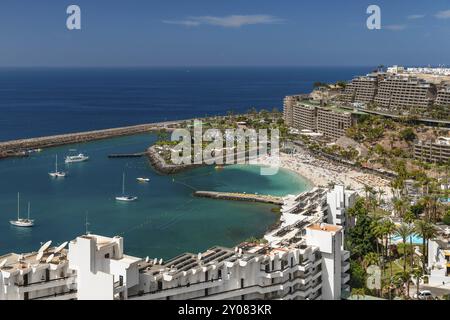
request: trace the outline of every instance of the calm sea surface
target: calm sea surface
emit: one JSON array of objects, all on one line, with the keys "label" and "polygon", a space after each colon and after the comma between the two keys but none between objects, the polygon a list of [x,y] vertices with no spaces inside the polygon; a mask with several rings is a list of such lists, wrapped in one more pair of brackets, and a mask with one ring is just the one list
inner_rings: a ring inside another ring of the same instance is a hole
[{"label": "calm sea surface", "polygon": [[252,107],[272,109],[274,107],[282,108],[283,97],[289,94],[306,93],[311,91],[314,81],[331,82],[350,79],[354,76],[370,72],[370,68],[355,67],[337,68],[305,68],[295,67],[293,68],[191,68],[102,69],[0,69],[0,141],[22,138],[106,128],[166,120],[183,119],[216,114],[224,114],[229,110],[240,112],[246,111]]},{"label": "calm sea surface", "polygon": [[[108,159],[107,154],[143,151],[156,140],[154,135],[146,134],[48,149],[27,159],[9,159],[0,161],[0,254],[13,251],[22,252],[37,250],[41,242],[52,240],[56,244],[83,234],[87,215],[90,232],[109,236],[124,235],[126,252],[135,255],[168,258],[186,251],[196,253],[215,245],[231,246],[252,236],[260,237],[277,218],[270,205],[196,198],[191,195],[194,190],[230,191],[279,195],[301,192],[309,188],[308,182],[290,172],[282,170],[275,176],[260,176],[258,167],[232,166],[218,172],[212,168],[201,168],[171,177],[156,175],[145,158],[131,159]],[[314,81],[328,82],[351,79],[354,75],[370,72],[367,68],[171,68],[167,69],[0,69],[0,141],[22,138],[113,127],[165,120],[189,118],[214,114],[225,114],[227,110],[242,112],[252,107],[269,109],[281,106],[284,95],[309,92]],[[8,221],[16,217],[16,193],[21,192],[21,215],[26,215],[26,204],[30,200],[32,217],[36,220],[36,226],[30,229],[22,229],[11,226]],[[86,153],[92,158],[87,162],[65,166],[62,160],[71,148]],[[121,193],[122,172],[126,173],[126,192],[139,196],[139,201],[132,203],[116,203],[114,196]],[[53,169],[56,153],[70,176],[65,179],[57,180],[50,179],[47,173]],[[135,179],[141,176],[150,177],[150,184],[140,184]]]},{"label": "calm sea surface", "polygon": [[[122,159],[109,159],[106,155],[113,153],[142,151],[155,141],[155,136],[146,134],[49,149],[25,159],[9,159],[0,161],[0,254],[12,251],[21,252],[38,249],[41,242],[52,240],[57,244],[85,233],[85,221],[88,216],[89,230],[95,233],[109,236],[124,235],[126,252],[135,255],[168,258],[186,251],[197,253],[214,245],[232,246],[252,236],[262,236],[268,227],[276,221],[277,217],[270,209],[274,207],[269,205],[198,198],[191,196],[194,190],[236,191],[240,192],[281,195],[300,192],[308,188],[308,182],[287,171],[281,171],[275,176],[260,176],[258,167],[246,166],[230,166],[219,172],[212,167],[201,168],[173,176],[162,176],[155,173],[150,167],[146,158]],[[56,153],[61,160],[73,148],[92,157],[88,162],[67,165],[63,163],[59,166],[70,174],[64,179],[51,179],[47,174],[54,169]],[[27,201],[31,201],[31,215],[36,221],[36,226],[30,229],[18,228],[10,225],[8,220],[16,218],[17,207],[16,194],[19,190],[21,194],[21,215],[26,216]],[[117,203],[113,197],[121,194],[123,171],[126,175],[126,192],[140,197],[136,203]],[[137,183],[136,177],[150,177],[150,183]]]}]

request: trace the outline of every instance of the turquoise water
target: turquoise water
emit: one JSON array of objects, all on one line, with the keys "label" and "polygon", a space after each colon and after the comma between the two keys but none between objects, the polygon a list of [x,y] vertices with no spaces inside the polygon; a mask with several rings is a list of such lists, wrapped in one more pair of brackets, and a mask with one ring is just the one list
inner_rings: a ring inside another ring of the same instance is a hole
[{"label": "turquoise water", "polygon": [[[252,236],[262,236],[269,226],[278,218],[271,210],[274,206],[261,204],[194,198],[191,193],[196,190],[237,191],[241,192],[280,195],[300,192],[310,187],[307,181],[286,170],[280,170],[276,176],[260,176],[258,166],[231,166],[217,172],[213,167],[200,168],[176,175],[174,182],[171,176],[162,176],[153,171],[146,158],[108,159],[107,154],[114,153],[139,152],[144,150],[155,141],[155,137],[149,134],[117,138],[77,145],[65,146],[49,149],[25,159],[9,159],[0,161],[0,254],[8,252],[24,252],[38,249],[40,243],[49,240],[58,243],[71,239],[85,232],[85,220],[87,214],[90,232],[109,236],[124,235],[126,252],[133,255],[168,258],[186,251],[197,253],[214,245],[232,246]],[[21,214],[26,215],[26,203],[31,200],[32,218],[36,219],[36,226],[30,229],[22,229],[11,226],[8,221],[16,216],[16,194],[19,190],[21,194]],[[63,157],[73,148],[92,157],[88,162],[68,165],[63,164]],[[121,190],[123,170],[126,174],[126,192],[140,197],[136,203],[117,203],[114,198]],[[57,180],[49,178],[48,172],[54,169],[55,153],[61,160],[61,166],[70,173],[68,178]],[[150,177],[151,181],[147,184],[138,183],[135,179],[140,176]]]},{"label": "turquoise water", "polygon": [[[414,235],[410,237],[412,241],[413,244],[423,244],[423,238],[418,235]],[[391,239],[396,242],[398,241],[402,241],[402,238],[398,236],[394,237]],[[410,240],[410,239],[408,239],[407,241],[409,244]]]}]

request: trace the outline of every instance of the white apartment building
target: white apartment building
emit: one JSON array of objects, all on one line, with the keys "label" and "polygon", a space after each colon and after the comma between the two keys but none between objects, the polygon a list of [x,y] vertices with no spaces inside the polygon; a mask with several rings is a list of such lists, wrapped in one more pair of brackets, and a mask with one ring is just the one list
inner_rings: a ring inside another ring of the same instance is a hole
[{"label": "white apartment building", "polygon": [[335,225],[342,226],[345,230],[354,226],[355,222],[354,217],[349,217],[346,213],[347,208],[352,208],[356,200],[357,194],[356,192],[351,190],[347,190],[341,185],[337,185],[334,189],[328,192],[327,194],[328,216],[327,223]]},{"label": "white apartment building", "polygon": [[258,243],[242,243],[233,248],[214,247],[200,254],[186,253],[169,260],[131,257],[124,254],[123,237],[112,238],[89,234],[80,236],[70,242],[68,248],[52,248],[48,245],[37,252],[22,255],[8,254],[0,257],[0,299],[57,299],[158,300],[181,299],[185,300],[220,299],[246,300],[261,299],[310,300],[321,299],[339,299],[350,292],[349,282],[349,252],[343,249],[343,226],[323,223],[330,217],[329,211],[345,213],[351,203],[349,193],[339,186],[331,191],[317,188],[299,195],[286,197],[280,226],[265,235],[265,240]]},{"label": "white apartment building", "polygon": [[429,282],[431,285],[435,285],[449,289],[450,289],[450,230],[447,229],[447,232],[444,232],[434,239],[429,240],[428,247],[428,268],[430,273],[429,278]]}]

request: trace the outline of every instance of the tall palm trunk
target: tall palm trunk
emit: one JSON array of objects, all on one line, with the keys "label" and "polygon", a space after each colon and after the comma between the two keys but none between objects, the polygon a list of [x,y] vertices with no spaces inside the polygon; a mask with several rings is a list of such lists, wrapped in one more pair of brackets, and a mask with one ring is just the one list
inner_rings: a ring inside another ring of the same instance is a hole
[{"label": "tall palm trunk", "polygon": [[403,241],[404,255],[403,260],[404,258],[403,265],[403,272],[406,272],[406,267],[407,253],[406,242],[406,238],[402,239]]},{"label": "tall palm trunk", "polygon": [[390,277],[392,280],[393,273],[392,262],[391,255],[391,251],[389,247],[390,247],[391,240],[390,239],[390,235],[388,235],[388,256],[390,267]]},{"label": "tall palm trunk", "polygon": [[426,248],[426,242],[425,237],[422,233],[422,243],[423,247],[422,254],[422,274],[423,274],[425,270],[425,266],[426,262],[425,260]]},{"label": "tall palm trunk", "polygon": [[[409,300],[410,297],[410,279],[408,276],[407,283],[407,296]],[[409,277],[409,272],[408,275]]]},{"label": "tall palm trunk", "polygon": [[412,270],[414,266],[414,249],[412,240],[412,236],[410,236],[410,251],[411,249],[410,256],[411,254],[410,259],[410,260],[411,266],[410,264],[411,270]]}]

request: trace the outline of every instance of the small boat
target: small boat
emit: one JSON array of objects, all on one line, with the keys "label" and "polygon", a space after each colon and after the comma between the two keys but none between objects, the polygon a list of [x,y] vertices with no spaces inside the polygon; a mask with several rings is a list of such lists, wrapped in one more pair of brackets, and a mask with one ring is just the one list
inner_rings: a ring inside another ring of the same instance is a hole
[{"label": "small boat", "polygon": [[135,196],[116,196],[116,200],[118,201],[127,202],[129,202],[135,201],[139,198]]},{"label": "small boat", "polygon": [[37,153],[42,151],[42,149],[40,148],[36,149],[31,149],[26,152],[30,153]]},{"label": "small boat", "polygon": [[34,225],[34,220],[32,219],[30,219],[30,203],[28,203],[28,216],[26,219],[20,218],[20,195],[18,192],[17,216],[17,220],[10,220],[10,224],[19,227],[33,227]]},{"label": "small boat", "polygon": [[139,198],[135,196],[127,195],[125,193],[125,173],[123,173],[122,190],[122,195],[120,196],[116,196],[115,198],[117,201],[128,202],[136,201]]},{"label": "small boat", "polygon": [[138,182],[148,182],[151,180],[149,178],[139,177],[137,179]]},{"label": "small boat", "polygon": [[222,165],[216,165],[215,168],[218,172],[219,171],[223,170],[224,166]]},{"label": "small boat", "polygon": [[59,178],[66,177],[66,172],[58,171],[58,158],[56,154],[55,166],[55,170],[54,172],[50,172],[49,175],[54,178]]},{"label": "small boat", "polygon": [[89,156],[87,156],[82,153],[81,153],[77,155],[67,156],[66,155],[65,162],[66,163],[70,163],[83,162],[88,160],[89,158]]}]

